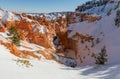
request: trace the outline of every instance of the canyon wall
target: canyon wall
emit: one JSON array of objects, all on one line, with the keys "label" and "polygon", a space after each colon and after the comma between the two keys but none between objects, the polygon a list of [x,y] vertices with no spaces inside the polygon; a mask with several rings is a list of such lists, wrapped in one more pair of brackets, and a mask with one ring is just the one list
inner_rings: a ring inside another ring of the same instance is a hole
[{"label": "canyon wall", "polygon": [[[48,54],[45,54],[46,51],[43,51],[39,50],[43,56],[44,56],[48,59],[54,59],[53,55],[55,54],[59,56],[74,58],[77,58],[78,56],[78,44],[77,46],[78,40],[73,39],[68,37],[68,35],[70,32],[71,31],[67,29],[69,26],[69,24],[78,23],[83,21],[94,22],[98,20],[100,20],[100,16],[86,15],[88,14],[72,12],[60,13],[55,14],[51,15],[47,14],[36,14],[38,15],[32,14],[28,14],[24,13],[20,14],[15,12],[4,11],[4,15],[1,19],[0,22],[1,20],[0,28],[0,32],[6,32],[8,29],[8,32],[11,26],[12,26],[16,27],[18,32],[20,36],[20,39],[27,42],[36,44],[44,47],[47,51],[51,52],[52,53]],[[39,59],[41,59],[40,58],[33,54],[32,53],[32,52],[28,51],[20,51],[16,48],[14,44],[8,43],[3,45],[9,48],[12,53],[13,54],[20,57],[26,57],[27,54],[28,56],[28,52],[30,53],[30,56],[35,57]],[[78,37],[82,37],[79,39],[83,39],[90,40],[92,39],[87,37],[87,36],[75,35]],[[68,55],[69,50],[74,52],[70,55]],[[57,41],[57,43],[53,43],[56,41]],[[52,52],[50,51],[54,51]],[[23,56],[22,54],[23,52]],[[82,60],[81,61],[82,63]]]}]

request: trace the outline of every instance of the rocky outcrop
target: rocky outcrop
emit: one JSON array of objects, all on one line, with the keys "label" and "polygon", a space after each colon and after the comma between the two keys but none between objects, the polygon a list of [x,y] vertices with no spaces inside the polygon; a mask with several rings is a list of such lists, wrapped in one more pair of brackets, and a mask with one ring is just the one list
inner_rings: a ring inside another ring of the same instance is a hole
[{"label": "rocky outcrop", "polygon": [[49,51],[43,50],[39,50],[39,53],[43,55],[45,58],[45,59],[49,60],[53,60],[54,59],[53,54],[49,53],[46,53]]},{"label": "rocky outcrop", "polygon": [[70,12],[72,13],[68,13],[66,19],[68,24],[76,23],[83,22],[84,21],[93,22],[97,21],[101,19],[101,16],[95,15],[91,15],[84,13]]},{"label": "rocky outcrop", "polygon": [[2,25],[2,20],[0,18],[0,32],[5,32],[6,30],[3,24]]},{"label": "rocky outcrop", "polygon": [[88,22],[94,22],[100,20],[102,18],[99,16],[88,16],[87,18]]},{"label": "rocky outcrop", "polygon": [[28,38],[29,42],[37,44],[42,46],[46,48],[51,48],[53,46],[49,43],[51,42],[48,37],[47,34],[43,34],[36,32],[37,33],[32,33],[28,35]]},{"label": "rocky outcrop", "polygon": [[16,46],[17,45],[15,45],[11,43],[3,43],[3,45],[7,47],[10,51],[10,52],[16,56],[21,57],[20,55],[21,55],[19,51]]},{"label": "rocky outcrop", "polygon": [[[56,45],[58,50],[59,50],[58,53],[63,53],[64,55],[66,51],[67,52],[69,50],[75,51],[74,52],[74,56],[71,57],[76,58],[77,56],[78,51],[77,50],[77,41],[72,39],[73,38],[68,38],[68,33],[65,29],[64,31],[58,32],[56,33],[58,34],[56,34],[59,40],[58,44]],[[60,49],[60,47],[61,47],[61,48]],[[67,55],[66,54],[66,56],[67,56]]]},{"label": "rocky outcrop", "polygon": [[76,11],[81,12],[85,11],[89,9],[92,9],[93,7],[97,7],[105,5],[110,1],[111,4],[112,2],[113,4],[114,0],[101,0],[103,1],[99,0],[90,0],[92,1],[87,1],[87,2],[81,5],[76,8]]},{"label": "rocky outcrop", "polygon": [[6,30],[4,26],[0,26],[0,32],[5,32]]},{"label": "rocky outcrop", "polygon": [[0,40],[0,44],[4,45],[5,46],[10,50],[11,54],[12,54],[18,57],[23,58],[27,58],[32,57],[38,59],[39,61],[41,57],[36,55],[37,54],[32,53],[34,52],[24,50],[22,51],[17,48],[16,45],[15,45],[12,43],[5,43],[1,41]]},{"label": "rocky outcrop", "polygon": [[[36,44],[41,46],[45,48],[44,50],[39,50],[38,52],[43,55],[46,59],[50,60],[55,59],[54,54],[57,53],[57,54],[60,53],[65,57],[77,58],[79,52],[78,51],[78,46],[77,44],[78,42],[79,41],[71,38],[68,38],[68,36],[69,30],[68,32],[67,27],[70,25],[68,24],[76,23],[84,21],[92,22],[96,21],[100,19],[101,18],[97,16],[93,16],[89,15],[83,13],[69,12],[65,14],[65,17],[61,16],[56,16],[56,19],[48,19],[48,17],[47,16],[43,14],[39,16],[38,15],[36,16],[28,15],[25,13],[20,14],[16,13],[11,13],[7,12],[5,17],[7,17],[7,20],[4,19],[2,22],[3,26],[0,27],[0,31],[3,32],[5,32],[5,30],[11,28],[9,27],[14,26],[16,27],[18,32],[20,35],[21,40],[27,41],[27,42]],[[16,56],[24,58],[28,58],[31,57],[39,59],[42,58],[34,53],[35,52],[23,50],[22,51],[17,48],[14,44],[10,43],[4,43],[4,44],[10,51],[10,52]],[[78,36],[76,33],[75,37],[79,37],[79,39],[83,39],[87,41],[91,41],[92,39],[92,37],[86,37],[82,35],[78,34]],[[57,46],[56,44],[55,46],[53,42],[55,35],[59,40]],[[73,55],[68,55],[69,50],[74,52],[71,54]],[[17,19],[13,18],[16,17]],[[82,63],[82,58],[81,61]],[[7,16],[8,15],[10,16]]]},{"label": "rocky outcrop", "polygon": [[39,61],[41,57],[35,54],[34,53],[34,52],[23,50],[24,51],[20,51],[22,55],[23,58],[27,58],[32,57],[38,59]]}]

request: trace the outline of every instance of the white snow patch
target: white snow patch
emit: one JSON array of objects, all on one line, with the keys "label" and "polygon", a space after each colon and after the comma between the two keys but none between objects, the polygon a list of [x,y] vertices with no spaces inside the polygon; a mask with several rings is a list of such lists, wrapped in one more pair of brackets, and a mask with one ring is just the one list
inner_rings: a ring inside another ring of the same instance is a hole
[{"label": "white snow patch", "polygon": [[42,34],[46,34],[47,32],[47,30],[45,26],[41,26],[40,31]]},{"label": "white snow patch", "polygon": [[5,23],[8,21],[11,21],[18,20],[16,21],[20,20],[20,17],[19,17],[15,15],[11,12],[7,11],[4,11],[2,19],[2,22]]}]

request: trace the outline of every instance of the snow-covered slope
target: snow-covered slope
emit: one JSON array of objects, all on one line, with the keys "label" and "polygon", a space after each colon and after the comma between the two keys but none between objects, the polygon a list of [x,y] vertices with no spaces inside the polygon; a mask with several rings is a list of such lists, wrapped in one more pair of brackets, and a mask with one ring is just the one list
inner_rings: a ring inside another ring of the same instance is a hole
[{"label": "snow-covered slope", "polygon": [[0,44],[0,49],[3,49],[0,52],[0,70],[1,78],[6,79],[41,79],[39,78],[48,79],[119,79],[120,77],[120,72],[119,68],[120,70],[120,65],[118,64],[112,64],[114,65],[108,64],[104,66],[86,66],[78,68],[73,68],[67,67],[57,63],[54,61],[40,60],[42,61],[34,60],[29,60],[29,61],[31,65],[29,67],[25,67],[27,66],[21,62],[16,61],[19,60],[27,60],[25,59],[21,59],[11,54],[10,54],[9,50],[5,47],[1,45]]},{"label": "snow-covered slope", "polygon": [[66,14],[70,12],[53,12],[51,13],[27,13],[27,15],[36,16],[40,17],[44,17],[45,16],[47,20],[56,20],[60,17],[66,18]]},{"label": "snow-covered slope", "polygon": [[[42,46],[27,42],[28,41],[21,41],[21,46],[16,48],[22,51],[24,50],[32,52],[36,55],[40,57],[40,60],[36,60],[34,57],[30,56],[28,59],[24,58],[20,58],[12,54],[10,50],[3,44],[1,42],[6,43],[10,43],[11,41],[8,35],[7,36],[7,31],[3,33],[1,31],[0,33],[0,70],[1,78],[4,79],[120,79],[120,61],[119,63],[120,57],[119,59],[120,51],[120,44],[119,40],[120,40],[119,34],[120,32],[120,28],[116,26],[115,27],[115,23],[116,13],[119,8],[119,5],[117,9],[116,7],[118,4],[117,0],[115,0],[115,2],[114,3],[110,3],[110,2],[105,5],[94,7],[81,12],[80,13],[85,13],[91,15],[100,15],[102,18],[100,20],[93,22],[83,21],[78,23],[70,24],[68,28],[66,29],[70,31],[68,37],[73,39],[77,41],[77,46],[78,54],[76,59],[77,63],[78,66],[76,68],[72,68],[61,64],[53,60],[46,60],[45,56],[43,56],[43,54],[37,52],[40,50],[47,50],[47,49]],[[105,45],[107,52],[108,57],[107,55],[108,62],[103,65],[97,66],[99,65],[95,65],[95,60],[94,56],[96,56],[101,50]],[[15,15],[11,12],[5,11],[0,10],[0,20],[1,18],[4,24],[6,21],[19,20],[20,18]],[[64,17],[65,18],[64,14],[56,13],[52,13],[50,14],[44,14],[47,18],[47,20],[52,20],[56,19],[60,16]],[[75,34],[81,34],[84,36],[90,36],[95,39],[93,39],[93,40],[89,42],[90,41],[81,40],[83,39],[75,37],[74,38]],[[46,34],[47,29],[41,26],[43,28],[38,28],[42,34]],[[59,57],[55,58],[64,62],[67,59],[61,57],[61,60]],[[73,55],[73,51],[68,50],[68,54],[69,54]],[[26,17],[22,19],[27,19],[30,23],[32,20]],[[48,51],[44,53],[50,54],[52,54]],[[79,13],[79,11],[75,12]],[[41,16],[43,17],[42,13]],[[109,15],[106,14],[110,13],[109,14]],[[34,16],[34,14],[31,15]]]},{"label": "snow-covered slope", "polygon": [[[79,41],[78,48],[79,53],[81,54],[78,54],[82,57],[83,61],[84,64],[88,64],[88,63],[90,64],[95,63],[94,58],[89,58],[91,57],[86,55],[89,54],[95,53],[95,54],[99,53],[102,47],[105,46],[106,46],[108,58],[108,62],[106,63],[119,63],[120,65],[119,61],[119,57],[120,53],[119,54],[120,49],[120,45],[119,41],[120,39],[119,35],[120,31],[120,28],[119,28],[115,25],[116,13],[119,9],[119,5],[118,8],[114,9],[118,3],[118,1],[116,0],[115,1],[114,3],[107,3],[105,6],[104,5],[102,6],[91,8],[93,9],[89,9],[85,11],[82,12],[90,13],[88,12],[92,12],[92,14],[97,14],[97,12],[100,14],[98,15],[102,16],[101,20],[94,22],[90,23],[86,21],[78,23],[72,24],[69,25],[68,30],[72,30],[72,32],[70,32],[68,37],[75,39],[72,37],[77,33],[84,35],[89,35],[93,37],[94,39],[91,43],[87,42],[83,43],[82,44],[80,39]],[[100,12],[98,12],[98,8],[99,9],[101,9],[101,7],[103,7],[104,6],[104,7],[104,11]],[[111,8],[110,16],[106,14],[108,13]],[[99,40],[99,43],[96,43],[97,40]],[[91,45],[94,43],[94,46]],[[78,60],[79,62],[79,59]]]},{"label": "snow-covered slope", "polygon": [[[120,29],[116,27],[114,21],[116,13],[115,12],[111,12],[113,13],[109,16],[106,16],[99,21],[93,23],[89,23],[86,21],[80,23],[72,24],[68,27],[69,30],[73,30],[72,31],[69,35],[69,37],[73,37],[71,36],[75,35],[76,32],[81,34],[85,35],[87,34],[91,36],[96,40],[98,37],[100,42],[101,43],[95,44],[95,46],[94,47],[90,47],[90,45],[89,45],[90,43],[86,43],[82,45],[80,44],[82,43],[78,44],[81,47],[78,47],[78,50],[81,52],[85,52],[84,50],[86,45],[89,47],[91,53],[92,52],[99,53],[100,49],[105,45],[107,49],[108,59],[109,57],[108,62],[109,63],[119,63],[119,56],[120,52],[119,54],[120,49],[119,46],[120,46],[119,41],[120,39],[119,34],[120,30],[119,32]],[[89,60],[89,59],[87,61],[91,62]],[[94,43],[96,42],[95,40]],[[85,51],[87,52],[89,51]]]},{"label": "snow-covered slope", "polygon": [[[116,1],[113,3],[108,2],[107,4],[99,6],[94,7],[84,11],[82,11],[82,13],[93,14],[104,15],[108,14],[106,13],[108,12],[112,9],[115,9],[118,3],[118,1]],[[78,12],[79,12],[79,11],[78,10]]]},{"label": "snow-covered slope", "polygon": [[[5,46],[0,44],[0,61],[1,61],[0,63],[1,67],[0,65],[0,70],[1,78],[8,79],[37,79],[43,78],[44,79],[67,79],[65,78],[74,79],[72,78],[76,79],[81,77],[77,74],[80,73],[76,70],[72,70],[72,68],[67,67],[52,60],[46,60],[42,55],[38,53],[37,55],[41,56],[41,59],[39,60],[35,60],[37,59],[30,57],[32,58],[28,58],[30,59],[16,57],[15,55],[11,54],[10,50],[5,47]],[[17,49],[22,50],[33,51],[44,50],[45,48],[41,46],[39,46],[35,44],[31,44],[27,42],[23,41],[21,41],[21,46]],[[7,33],[0,33],[0,41],[1,39],[4,43],[6,42],[10,42],[10,40],[6,38],[9,37],[5,34]],[[66,70],[69,69],[71,70]],[[68,76],[69,74],[69,78]]]},{"label": "snow-covered slope", "polygon": [[[66,67],[56,63],[55,61],[48,61],[42,60],[44,61],[33,60],[29,60],[32,65],[32,66],[29,67],[29,68],[23,65],[21,64],[23,63],[16,63],[18,62],[14,60],[18,60],[20,58],[13,56],[15,55],[10,54],[9,50],[4,47],[5,46],[0,45],[0,49],[3,49],[0,52],[0,61],[1,59],[0,66],[1,64],[0,70],[1,78],[8,79],[27,79],[25,78],[30,79],[39,79],[41,78],[46,79],[50,79],[50,78],[54,79],[58,78],[56,79],[64,79],[68,78],[68,74],[69,75],[69,79],[78,78],[77,73],[79,72],[72,70],[71,69],[69,73],[69,71],[64,69],[65,67],[66,69]],[[24,60],[23,58],[22,60]],[[56,74],[57,73],[59,74]]]},{"label": "snow-covered slope", "polygon": [[16,21],[20,20],[20,17],[17,16],[11,12],[2,10],[0,10],[0,19],[2,19],[2,22],[5,23],[8,21],[11,21],[16,20]]}]

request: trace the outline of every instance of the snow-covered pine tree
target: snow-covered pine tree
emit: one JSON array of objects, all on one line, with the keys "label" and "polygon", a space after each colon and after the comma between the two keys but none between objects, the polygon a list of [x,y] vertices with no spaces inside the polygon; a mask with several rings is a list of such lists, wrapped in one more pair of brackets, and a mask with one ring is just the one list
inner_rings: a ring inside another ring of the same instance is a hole
[{"label": "snow-covered pine tree", "polygon": [[101,47],[101,52],[97,55],[96,59],[96,63],[95,64],[102,65],[106,64],[104,63],[107,62],[107,57],[106,59],[107,55],[106,53],[107,51],[105,45],[102,49]]}]

